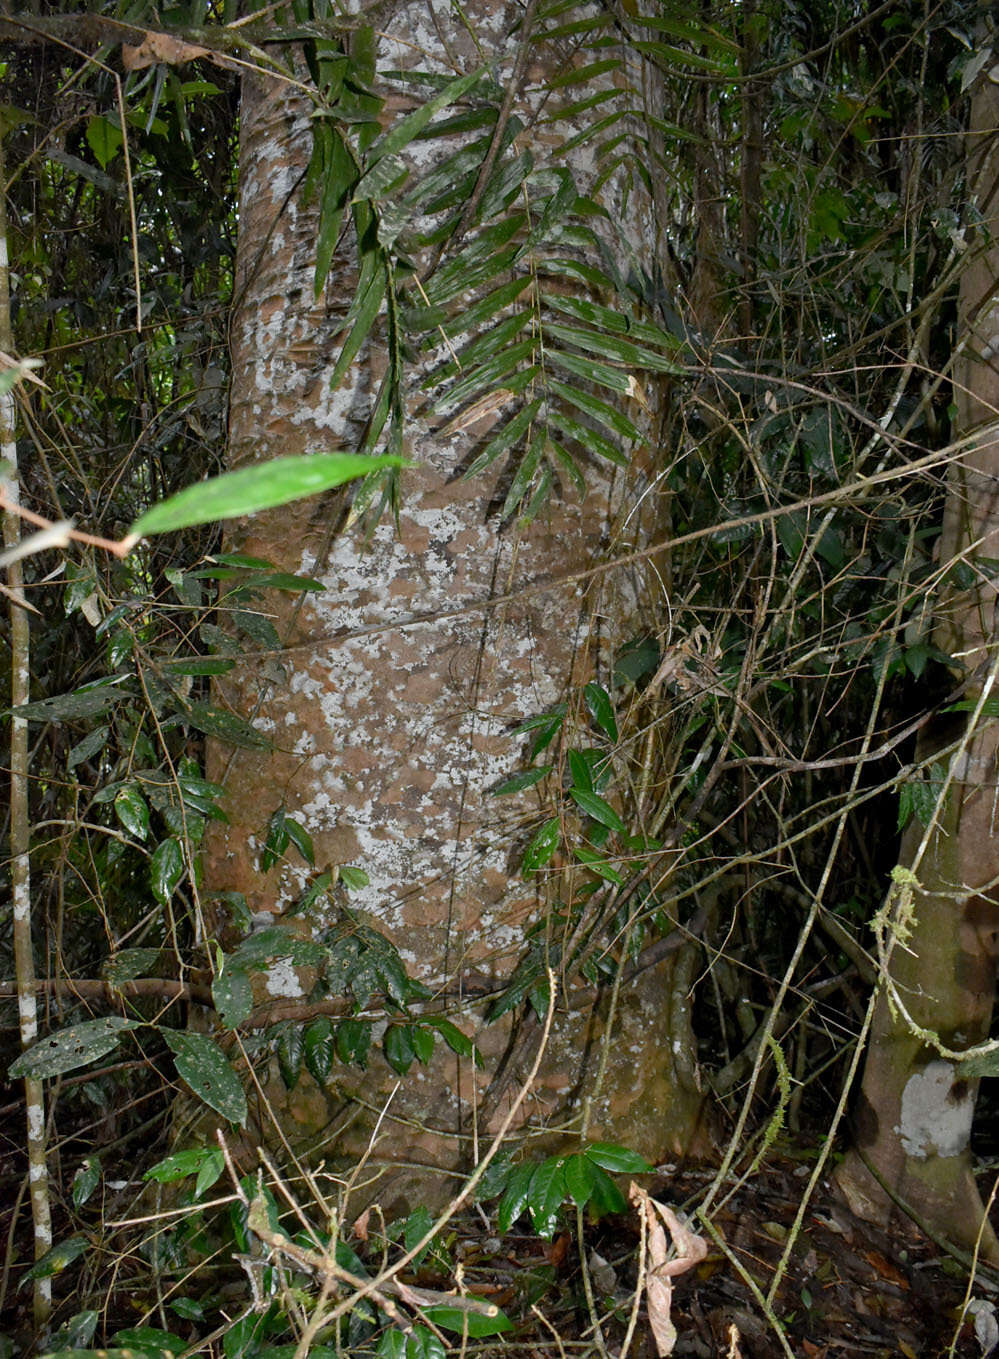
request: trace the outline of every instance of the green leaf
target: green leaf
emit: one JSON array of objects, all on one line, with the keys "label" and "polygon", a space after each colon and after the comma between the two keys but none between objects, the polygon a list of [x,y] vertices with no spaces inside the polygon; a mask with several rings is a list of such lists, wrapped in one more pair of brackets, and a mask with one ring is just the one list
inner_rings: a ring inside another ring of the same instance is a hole
[{"label": "green leaf", "polygon": [[520,792],[535,785],[547,776],[554,767],[550,764],[539,767],[521,771],[508,778],[495,788],[491,790],[491,796],[506,796]]},{"label": "green leaf", "polygon": [[595,1179],[590,1161],[583,1154],[574,1154],[566,1158],[563,1169],[565,1186],[567,1193],[578,1207],[584,1208],[592,1195]]},{"label": "green leaf", "polygon": [[597,360],[553,348],[547,348],[545,352],[548,360],[588,383],[593,383],[624,395],[630,392],[633,380],[630,374],[620,369],[612,368]]},{"label": "green leaf", "polygon": [[191,726],[209,736],[233,746],[244,749],[269,749],[271,744],[268,738],[257,730],[248,722],[235,714],[216,707],[206,702],[197,702],[189,705],[184,713],[184,720]]},{"label": "green leaf", "polygon": [[682,374],[686,371],[682,366],[622,337],[589,331],[553,322],[546,322],[544,327],[546,334],[571,343],[578,347],[613,361],[626,364],[631,368],[676,374]]},{"label": "green leaf", "polygon": [[27,721],[62,722],[91,717],[104,712],[110,707],[132,695],[132,689],[126,685],[127,676],[116,676],[81,688],[69,693],[30,703],[6,710],[6,715],[17,717]]},{"label": "green leaf", "polygon": [[19,1289],[36,1280],[51,1278],[60,1273],[89,1249],[90,1243],[85,1236],[76,1235],[53,1246],[27,1270],[20,1280]]},{"label": "green leaf", "polygon": [[126,830],[140,840],[144,840],[148,834],[150,813],[148,805],[139,788],[132,783],[122,788],[115,796],[114,805],[117,817]]},{"label": "green leaf", "polygon": [[102,115],[95,115],[88,120],[86,131],[86,139],[103,171],[122,148],[124,138],[120,127]]},{"label": "green leaf", "polygon": [[75,1173],[72,1183],[72,1199],[74,1207],[78,1210],[88,1201],[101,1179],[102,1169],[99,1156],[93,1155],[85,1158]]},{"label": "green leaf", "polygon": [[100,1019],[86,1021],[67,1027],[36,1042],[11,1064],[8,1074],[10,1079],[30,1078],[45,1079],[85,1066],[116,1048],[124,1032],[138,1027],[140,1022],[115,1016],[109,1016]]},{"label": "green leaf", "polygon": [[541,398],[536,398],[524,407],[490,440],[474,459],[462,476],[467,479],[479,474],[516,443],[527,430],[537,415],[542,403]]},{"label": "green leaf", "polygon": [[616,1173],[640,1174],[652,1172],[653,1167],[646,1159],[637,1153],[617,1144],[605,1143],[592,1143],[585,1147],[582,1154],[591,1162],[609,1171]]},{"label": "green leaf", "polygon": [[383,1052],[390,1066],[400,1075],[406,1075],[416,1055],[413,1040],[413,1032],[409,1025],[392,1024],[386,1030],[383,1039]]},{"label": "green leaf", "polygon": [[422,1313],[428,1320],[444,1329],[476,1339],[494,1335],[513,1329],[512,1323],[499,1308],[491,1304],[489,1314],[477,1312],[468,1312],[448,1304],[440,1304],[422,1308]]},{"label": "green leaf", "polygon": [[370,884],[370,878],[366,871],[356,866],[344,865],[339,865],[337,871],[339,880],[347,890],[358,890]]},{"label": "green leaf", "polygon": [[627,1204],[621,1191],[605,1170],[593,1163],[593,1187],[589,1203],[590,1211],[596,1218],[611,1213],[620,1213],[626,1211]]},{"label": "green leaf", "polygon": [[324,1086],[328,1080],[335,1054],[335,1045],[331,1020],[326,1016],[319,1016],[306,1026],[303,1037],[304,1061],[306,1068],[320,1086]]},{"label": "green leaf", "polygon": [[315,854],[312,840],[305,828],[294,818],[286,817],[284,824],[288,840],[296,847],[302,856],[310,866],[315,867]]},{"label": "green leaf", "polygon": [[500,1235],[506,1235],[514,1224],[527,1209],[529,1190],[536,1166],[529,1162],[524,1162],[514,1167],[500,1203],[497,1215],[497,1228]]},{"label": "green leaf", "polygon": [[346,1019],[338,1024],[336,1034],[336,1050],[341,1061],[345,1064],[353,1063],[365,1070],[371,1039],[371,1024],[362,1020]]},{"label": "green leaf", "polygon": [[560,820],[556,817],[544,823],[534,835],[526,847],[522,865],[522,874],[526,876],[547,864],[553,856],[559,843],[561,831]]},{"label": "green leaf", "polygon": [[412,1026],[411,1031],[411,1039],[416,1060],[425,1065],[431,1060],[435,1046],[435,1034],[431,1026],[421,1024]]},{"label": "green leaf", "polygon": [[475,1045],[457,1026],[442,1016],[427,1016],[420,1021],[425,1025],[432,1026],[440,1033],[448,1047],[459,1056],[473,1057],[479,1065],[481,1059]]},{"label": "green leaf", "polygon": [[290,1022],[279,1026],[276,1045],[279,1067],[284,1084],[288,1090],[294,1089],[300,1076],[304,1061],[304,1026],[299,1023]]},{"label": "green leaf", "polygon": [[[389,275],[385,261],[379,256],[370,267],[370,275],[366,282],[362,282],[347,319],[352,326],[343,344],[330,380],[330,387],[333,391],[339,386],[365,341],[381,308],[389,283]],[[365,458],[369,465],[356,475],[367,475],[379,467],[407,465],[400,459],[393,460]],[[360,455],[338,455],[344,457],[360,457]]]},{"label": "green leaf", "polygon": [[600,796],[575,787],[570,790],[570,795],[583,812],[601,824],[613,830],[621,832],[626,831],[626,826],[614,809]]},{"label": "green leaf", "polygon": [[185,871],[183,852],[179,840],[171,836],[159,844],[153,854],[149,866],[149,879],[152,892],[157,901],[164,906],[168,905]]},{"label": "green leaf", "polygon": [[70,771],[100,752],[105,748],[110,729],[108,726],[100,726],[90,733],[70,749],[66,758],[67,767]]},{"label": "green leaf", "polygon": [[601,685],[591,682],[584,687],[584,697],[588,710],[596,724],[612,742],[618,742],[618,730],[614,714],[613,704],[607,691]]},{"label": "green leaf", "polygon": [[144,1354],[155,1356],[159,1359],[164,1355],[180,1355],[188,1347],[186,1342],[181,1338],[158,1328],[142,1326],[119,1330],[113,1337],[115,1342]]},{"label": "green leaf", "polygon": [[603,879],[619,886],[623,885],[624,879],[618,871],[610,866],[603,854],[585,845],[576,845],[574,849],[575,858],[589,869]]},{"label": "green leaf", "polygon": [[175,1153],[158,1162],[144,1174],[143,1179],[166,1184],[196,1175],[197,1179],[195,1193],[197,1197],[217,1181],[224,1169],[224,1155],[219,1147],[197,1147]]},{"label": "green leaf", "polygon": [[[599,423],[621,438],[638,443],[643,442],[640,432],[624,414],[601,399],[578,387],[570,387],[553,379],[549,379],[548,384],[549,390]],[[616,460],[621,461],[621,456],[618,452]],[[628,460],[624,458],[624,465],[628,465]]]},{"label": "green leaf", "polygon": [[233,471],[189,487],[149,510],[133,523],[129,536],[140,537],[251,514],[331,489],[382,467],[405,466],[404,460],[392,457],[371,458],[342,453],[329,453],[273,459]]},{"label": "green leaf", "polygon": [[211,989],[214,1004],[224,1029],[233,1030],[251,1014],[253,1002],[252,986],[248,972],[226,960],[222,970],[213,980]]},{"label": "green leaf", "polygon": [[172,1052],[177,1072],[203,1102],[231,1123],[245,1127],[247,1115],[246,1097],[238,1078],[222,1052],[209,1038],[197,1033],[163,1029],[162,1034]]},{"label": "green leaf", "polygon": [[118,987],[135,978],[149,975],[157,965],[161,956],[160,948],[147,947],[118,950],[105,959],[101,966],[101,976],[113,986]]},{"label": "green leaf", "polygon": [[532,1176],[528,1192],[528,1205],[534,1229],[542,1238],[549,1239],[553,1236],[557,1223],[557,1212],[567,1194],[563,1170],[564,1158],[560,1156],[551,1156],[536,1168]]}]

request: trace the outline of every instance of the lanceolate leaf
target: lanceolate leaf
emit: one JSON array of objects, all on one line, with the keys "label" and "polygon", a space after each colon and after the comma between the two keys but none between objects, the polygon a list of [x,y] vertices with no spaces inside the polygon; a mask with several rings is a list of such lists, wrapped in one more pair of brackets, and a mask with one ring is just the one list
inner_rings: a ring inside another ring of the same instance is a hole
[{"label": "lanceolate leaf", "polygon": [[44,1079],[84,1066],[114,1050],[125,1031],[138,1027],[138,1022],[115,1016],[87,1021],[68,1027],[37,1042],[11,1064],[8,1074],[11,1079],[29,1078]]},{"label": "lanceolate leaf", "polygon": [[149,510],[133,523],[129,535],[139,538],[192,526],[250,514],[322,492],[369,473],[377,467],[402,465],[400,459],[386,457],[373,459],[353,454],[331,453],[273,459],[234,471],[189,487]]}]

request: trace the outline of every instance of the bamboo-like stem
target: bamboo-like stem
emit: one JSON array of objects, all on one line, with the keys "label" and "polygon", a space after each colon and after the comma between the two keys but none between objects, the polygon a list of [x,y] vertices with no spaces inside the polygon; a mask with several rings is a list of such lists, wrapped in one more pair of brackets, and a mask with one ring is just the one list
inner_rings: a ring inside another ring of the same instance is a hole
[{"label": "bamboo-like stem", "polygon": [[[26,1048],[37,1038],[37,1017],[30,907],[28,722],[13,715],[10,728],[10,852],[13,907],[13,935],[21,1044]],[[46,1157],[46,1127],[43,1084],[39,1079],[24,1079],[30,1194],[34,1231],[34,1253],[37,1260],[52,1246],[50,1201]],[[23,595],[23,563],[16,559],[7,566],[10,592],[11,706],[15,708],[29,701],[30,665],[30,636],[29,611],[16,602]],[[0,453],[5,463],[1,484],[5,500],[16,506],[18,496],[14,390],[0,393]],[[12,353],[6,204],[6,177],[2,142],[0,138],[0,349]],[[39,1328],[47,1324],[52,1303],[50,1278],[34,1281],[34,1318]],[[3,536],[5,548],[15,549],[21,540],[20,517],[11,509],[3,509]]]}]

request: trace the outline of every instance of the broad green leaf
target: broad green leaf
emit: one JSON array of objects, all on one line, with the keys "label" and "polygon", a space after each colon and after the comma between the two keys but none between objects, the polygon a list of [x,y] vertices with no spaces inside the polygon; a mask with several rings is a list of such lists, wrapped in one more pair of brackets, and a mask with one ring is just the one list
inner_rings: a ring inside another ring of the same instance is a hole
[{"label": "broad green leaf", "polygon": [[122,788],[115,796],[114,805],[117,817],[126,830],[140,840],[144,840],[148,833],[150,816],[149,807],[139,788],[132,783]]},{"label": "broad green leaf", "polygon": [[586,1145],[582,1154],[591,1162],[609,1171],[616,1173],[640,1174],[652,1172],[653,1167],[644,1157],[629,1149],[616,1144],[599,1142]]},{"label": "broad green leaf", "polygon": [[213,738],[242,749],[268,749],[271,743],[268,738],[257,730],[248,722],[234,713],[226,711],[206,702],[197,702],[189,705],[184,714],[185,721],[197,730]]},{"label": "broad green leaf", "polygon": [[245,1127],[247,1110],[245,1094],[235,1073],[222,1052],[209,1038],[197,1033],[163,1029],[162,1034],[172,1052],[177,1072],[203,1102],[231,1123]]},{"label": "broad green leaf", "polygon": [[7,715],[30,721],[61,722],[91,717],[104,712],[110,707],[132,695],[132,689],[127,684],[127,677],[116,676],[111,679],[85,686],[73,692],[26,704],[5,711]]},{"label": "broad green leaf", "polygon": [[[56,1350],[66,1347],[71,1351],[79,1352],[89,1346],[95,1334],[99,1315],[95,1309],[85,1309],[69,1318],[49,1340],[49,1345]],[[14,1352],[13,1345],[5,1346],[0,1341],[0,1354],[3,1359],[12,1359]]]},{"label": "broad green leaf", "polygon": [[212,997],[223,1028],[229,1030],[234,1029],[248,1017],[252,1010],[253,1000],[252,985],[248,974],[243,968],[233,965],[228,959],[221,972],[212,981]]},{"label": "broad green leaf", "polygon": [[139,1022],[111,1015],[100,1019],[86,1021],[70,1026],[35,1043],[11,1064],[8,1074],[10,1079],[30,1078],[45,1079],[85,1066],[115,1049],[124,1032],[139,1027]]},{"label": "broad green leaf", "polygon": [[158,1162],[145,1173],[143,1179],[166,1184],[195,1175],[197,1179],[195,1193],[197,1198],[215,1183],[224,1171],[224,1155],[219,1147],[206,1146],[188,1149],[171,1155]]},{"label": "broad green leaf", "polygon": [[301,1023],[290,1022],[282,1025],[278,1030],[276,1047],[279,1067],[284,1084],[288,1090],[293,1090],[297,1084],[304,1062],[304,1027]]},{"label": "broad green leaf", "polygon": [[163,1355],[180,1355],[188,1347],[187,1343],[181,1338],[161,1329],[147,1326],[140,1326],[117,1331],[113,1337],[115,1343],[139,1352],[139,1354],[159,1357]]},{"label": "broad green leaf", "polygon": [[138,977],[148,976],[157,965],[161,957],[161,949],[152,947],[119,949],[105,959],[101,966],[101,976],[113,986],[119,986]]},{"label": "broad green leaf", "polygon": [[100,726],[90,733],[70,749],[67,756],[67,767],[70,771],[100,752],[105,748],[110,729],[108,726]]},{"label": "broad green leaf", "polygon": [[593,793],[593,779],[590,762],[586,759],[584,753],[577,749],[570,749],[568,756],[569,769],[573,784],[576,788]]},{"label": "broad green leaf", "polygon": [[627,1206],[624,1196],[610,1175],[590,1158],[593,1172],[593,1186],[589,1203],[590,1212],[597,1217],[612,1213],[626,1212]]},{"label": "broad green leaf", "polygon": [[575,787],[570,790],[570,795],[580,808],[590,817],[613,830],[622,832],[626,830],[626,826],[614,809],[601,797],[593,793]]},{"label": "broad green leaf", "polygon": [[152,892],[157,901],[164,906],[168,905],[185,871],[183,852],[179,840],[172,836],[158,844],[149,863],[149,879]]},{"label": "broad green leaf", "polygon": [[432,1027],[422,1024],[411,1026],[411,1039],[416,1060],[425,1065],[431,1060],[435,1046],[435,1034]]},{"label": "broad green leaf", "polygon": [[370,458],[344,453],[328,453],[274,459],[230,472],[189,487],[144,513],[131,525],[130,536],[143,537],[225,519],[249,515],[334,488],[380,467],[405,465],[399,458]]},{"label": "broad green leaf", "polygon": [[86,140],[103,170],[106,170],[108,165],[121,150],[124,140],[120,126],[101,115],[95,115],[88,120],[86,131]]},{"label": "broad green leaf", "polygon": [[386,1029],[383,1041],[384,1054],[390,1066],[400,1075],[406,1075],[416,1056],[411,1026],[392,1024]]},{"label": "broad green leaf", "polygon": [[553,765],[549,764],[539,767],[521,771],[513,775],[491,790],[491,796],[505,796],[517,793],[533,786],[546,777],[551,772]]},{"label": "broad green leaf", "polygon": [[358,890],[370,884],[370,878],[366,871],[356,866],[344,865],[339,865],[337,871],[339,880],[347,890]]},{"label": "broad green leaf", "polygon": [[525,849],[521,872],[525,876],[541,868],[551,860],[559,843],[561,832],[560,820],[556,817],[544,823],[534,835]]},{"label": "broad green leaf", "polygon": [[72,1198],[74,1207],[78,1210],[88,1201],[101,1179],[102,1168],[99,1156],[93,1155],[85,1158],[75,1173],[72,1183]]},{"label": "broad green leaf", "polygon": [[511,1173],[507,1186],[500,1203],[497,1214],[497,1229],[501,1236],[506,1235],[528,1206],[528,1195],[535,1168],[534,1163],[524,1162],[515,1167]]},{"label": "broad green leaf", "polygon": [[337,1055],[344,1064],[354,1063],[365,1070],[371,1039],[371,1024],[361,1020],[342,1020],[337,1026],[336,1037]]},{"label": "broad green leaf", "polygon": [[553,1236],[557,1222],[557,1212],[567,1194],[563,1170],[564,1157],[553,1155],[537,1166],[532,1176],[528,1192],[528,1205],[534,1229],[541,1237],[549,1239]]},{"label": "broad green leaf", "polygon": [[328,1080],[335,1054],[335,1044],[331,1020],[326,1016],[319,1016],[306,1026],[303,1036],[304,1060],[306,1068],[320,1086],[324,1086]]},{"label": "broad green leaf", "polygon": [[51,1278],[60,1273],[89,1249],[91,1244],[85,1236],[76,1235],[54,1245],[28,1269],[21,1279],[18,1288],[22,1288],[28,1283],[40,1279]]},{"label": "broad green leaf", "polygon": [[566,1158],[563,1169],[565,1188],[569,1196],[578,1207],[584,1208],[589,1200],[593,1190],[595,1179],[590,1161],[583,1154],[574,1154]]},{"label": "broad green leaf", "polygon": [[425,1025],[429,1025],[433,1027],[440,1033],[448,1047],[459,1056],[472,1057],[476,1060],[476,1064],[480,1064],[481,1058],[475,1045],[460,1029],[450,1021],[440,1016],[427,1016],[420,1021]]},{"label": "broad green leaf", "polygon": [[422,1308],[422,1314],[430,1321],[444,1329],[476,1339],[498,1334],[513,1329],[512,1323],[499,1308],[489,1304],[489,1313],[469,1312],[448,1304],[438,1304]]}]

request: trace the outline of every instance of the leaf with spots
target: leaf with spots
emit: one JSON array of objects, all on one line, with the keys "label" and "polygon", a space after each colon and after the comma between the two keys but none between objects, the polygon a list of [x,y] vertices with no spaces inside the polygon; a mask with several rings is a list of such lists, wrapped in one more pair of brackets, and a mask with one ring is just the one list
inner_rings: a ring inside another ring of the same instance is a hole
[{"label": "leaf with spots", "polygon": [[245,1094],[236,1074],[219,1047],[204,1035],[163,1029],[163,1036],[173,1054],[177,1072],[201,1100],[230,1123],[245,1126],[247,1111]]}]

